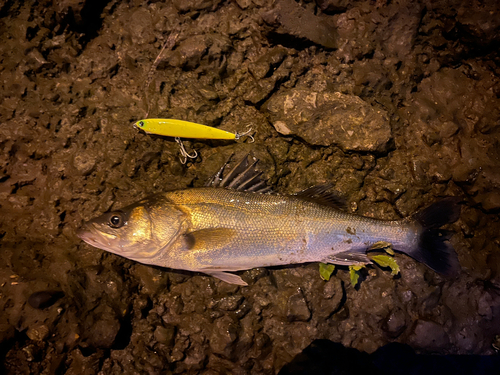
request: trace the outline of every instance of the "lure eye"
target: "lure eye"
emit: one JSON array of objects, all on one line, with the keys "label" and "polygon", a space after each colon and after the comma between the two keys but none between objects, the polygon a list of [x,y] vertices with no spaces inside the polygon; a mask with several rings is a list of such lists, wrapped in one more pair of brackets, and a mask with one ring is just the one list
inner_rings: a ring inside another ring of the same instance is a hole
[{"label": "lure eye", "polygon": [[122,227],[125,223],[125,221],[122,214],[114,214],[109,218],[108,223],[108,225],[112,228],[118,228]]},{"label": "lure eye", "polygon": [[139,121],[138,124],[138,126],[142,128],[144,125],[144,121]]}]

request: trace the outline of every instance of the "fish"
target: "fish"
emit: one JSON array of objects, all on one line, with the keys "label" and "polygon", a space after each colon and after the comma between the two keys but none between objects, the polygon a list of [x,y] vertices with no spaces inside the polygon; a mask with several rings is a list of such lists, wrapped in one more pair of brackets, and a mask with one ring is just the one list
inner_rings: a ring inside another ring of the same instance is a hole
[{"label": "fish", "polygon": [[447,197],[406,218],[388,221],[353,214],[345,210],[345,200],[330,192],[331,184],[317,185],[293,195],[275,194],[256,166],[258,159],[247,155],[228,171],[226,162],[204,187],[175,190],[155,194],[126,207],[106,213],[84,224],[77,234],[85,242],[95,247],[144,264],[207,274],[229,283],[244,286],[248,285],[241,277],[232,272],[262,267],[318,262],[352,266],[372,263],[367,253],[381,243],[391,243],[393,249],[423,263],[435,271],[447,275],[455,274],[459,266],[455,251],[449,242],[452,232],[440,229],[444,225],[456,221],[460,214],[459,197]]},{"label": "fish", "polygon": [[204,125],[186,121],[174,119],[143,119],[134,123],[134,127],[142,130],[148,134],[152,134],[172,137],[185,138],[219,139],[228,140],[237,140],[241,135],[233,133],[220,129]]}]

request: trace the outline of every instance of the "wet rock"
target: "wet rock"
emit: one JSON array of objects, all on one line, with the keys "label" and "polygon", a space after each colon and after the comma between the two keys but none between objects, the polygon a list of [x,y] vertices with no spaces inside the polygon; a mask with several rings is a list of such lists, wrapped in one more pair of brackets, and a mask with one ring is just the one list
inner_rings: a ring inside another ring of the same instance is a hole
[{"label": "wet rock", "polygon": [[73,15],[75,21],[80,25],[82,21],[82,12],[85,6],[87,5],[87,1],[83,0],[63,0],[55,4],[55,10],[59,13],[59,17],[65,17],[69,14]]},{"label": "wet rock", "polygon": [[483,208],[487,211],[496,211],[500,210],[500,191],[492,191],[487,193],[479,195],[479,196],[474,199],[479,202],[480,202]]},{"label": "wet rock", "polygon": [[64,296],[64,293],[61,291],[39,291],[39,292],[32,293],[28,299],[28,302],[33,308],[42,309],[52,306],[55,302]]},{"label": "wet rock", "polygon": [[157,326],[154,332],[154,336],[155,340],[159,342],[168,346],[172,346],[174,342],[175,334],[175,327],[172,325],[168,325],[164,326]]},{"label": "wet rock", "polygon": [[264,78],[265,76],[269,74],[270,70],[278,64],[281,63],[286,56],[288,51],[284,47],[271,49],[263,55],[253,64],[249,68],[254,77],[259,80]]},{"label": "wet rock", "polygon": [[459,126],[454,122],[450,121],[447,121],[442,124],[439,130],[439,135],[443,138],[449,138],[456,134],[459,130]]},{"label": "wet rock", "polygon": [[227,311],[233,311],[237,309],[240,305],[243,300],[243,296],[239,295],[234,295],[230,296],[226,296],[220,299],[217,304],[219,309]]},{"label": "wet rock", "polygon": [[173,66],[181,67],[186,66],[189,68],[193,68],[198,65],[202,57],[207,51],[209,42],[205,35],[201,35],[197,36],[194,36],[188,39],[184,40],[176,50],[172,52],[169,58],[169,63]]},{"label": "wet rock", "polygon": [[382,153],[387,152],[392,138],[391,130],[387,114],[384,110],[375,108],[358,97],[339,93],[309,91],[304,89],[282,91],[271,98],[265,105],[270,114],[273,125],[278,132],[285,135],[297,135],[310,144],[324,146],[337,145],[346,151],[378,152]]},{"label": "wet rock", "polygon": [[170,356],[170,361],[174,362],[182,360],[185,356],[186,351],[190,344],[189,338],[185,336],[181,335],[175,340],[175,344]]},{"label": "wet rock", "polygon": [[277,32],[281,34],[288,34],[300,38],[305,38],[313,42],[328,48],[336,48],[337,44],[335,29],[330,25],[326,19],[317,16],[309,9],[304,8],[293,0],[279,0],[274,9],[264,14],[263,18],[268,24],[279,24]]},{"label": "wet rock", "polygon": [[192,345],[189,349],[187,353],[186,357],[183,362],[186,365],[191,369],[195,370],[204,368],[203,367],[206,356],[207,349],[205,345],[199,344],[195,345]]},{"label": "wet rock", "polygon": [[93,172],[96,166],[97,161],[95,156],[91,154],[76,154],[73,160],[73,164],[79,173],[84,176],[88,175]]},{"label": "wet rock", "polygon": [[478,4],[465,2],[458,8],[457,19],[463,29],[473,37],[471,42],[485,46],[492,42],[496,42],[500,39],[499,35],[500,29],[500,21],[498,15],[498,5],[494,0],[490,0]]},{"label": "wet rock", "polygon": [[403,333],[407,326],[406,321],[406,314],[400,309],[398,308],[391,311],[389,315],[385,318],[381,328],[392,338],[396,338]]},{"label": "wet rock", "polygon": [[144,7],[140,7],[131,15],[130,20],[130,30],[132,31],[131,36],[134,41],[139,44],[153,43],[155,37],[154,34],[153,29],[151,26],[153,19],[152,12]]},{"label": "wet rock", "polygon": [[231,43],[229,39],[221,35],[213,34],[206,34],[204,35],[196,35],[181,41],[178,48],[168,54],[166,58],[170,65],[177,67],[183,67],[187,69],[193,69],[200,64],[203,57],[207,55],[211,58],[217,58],[221,53],[226,52],[230,49]]},{"label": "wet rock", "polygon": [[120,322],[117,317],[113,309],[109,306],[105,304],[100,304],[98,308],[88,315],[85,324],[85,334],[87,344],[94,348],[98,348],[107,349],[111,348],[114,343],[121,326]]},{"label": "wet rock", "polygon": [[241,9],[245,9],[249,7],[252,3],[252,0],[236,0],[236,2]]},{"label": "wet rock", "polygon": [[83,374],[98,373],[100,369],[101,371],[100,364],[101,359],[99,353],[94,353],[90,355],[84,356],[79,349],[74,349],[68,356],[68,361],[71,362],[68,368],[65,372],[65,375],[78,375]]},{"label": "wet rock", "polygon": [[223,318],[217,319],[214,325],[212,333],[210,337],[210,346],[213,352],[224,356],[228,358],[231,357],[231,354],[234,348],[234,344],[237,339],[238,335],[237,326],[236,322],[228,316],[224,316]]},{"label": "wet rock", "polygon": [[318,296],[314,296],[312,300],[312,305],[313,315],[320,318],[324,319],[328,318],[334,314],[338,313],[342,306],[344,302],[345,296],[345,291],[341,280],[334,277],[332,277],[328,282],[324,283],[323,294]]},{"label": "wet rock", "polygon": [[418,320],[417,321],[412,333],[409,337],[409,342],[413,347],[428,351],[437,351],[446,349],[450,342],[447,334],[442,326],[432,321]]},{"label": "wet rock", "polygon": [[302,291],[300,289],[290,296],[287,303],[286,312],[286,317],[289,322],[295,321],[308,321],[311,316],[311,311],[310,311]]},{"label": "wet rock", "polygon": [[46,339],[49,335],[50,332],[48,327],[46,325],[42,324],[43,325],[39,325],[32,327],[31,327],[27,330],[26,334],[31,340],[38,341],[42,341]]},{"label": "wet rock", "polygon": [[220,0],[176,0],[173,3],[178,10],[182,12],[209,9],[215,9],[219,4],[222,1]]},{"label": "wet rock", "polygon": [[394,56],[401,61],[405,61],[413,48],[415,39],[417,35],[421,17],[421,6],[415,3],[413,3],[405,6],[396,4],[389,8],[389,12],[393,13],[387,22],[385,33],[386,40],[383,43],[383,47],[388,56]]},{"label": "wet rock", "polygon": [[349,7],[352,2],[349,0],[316,0],[315,2],[321,10],[328,13],[333,12],[337,12],[339,13],[345,11]]}]

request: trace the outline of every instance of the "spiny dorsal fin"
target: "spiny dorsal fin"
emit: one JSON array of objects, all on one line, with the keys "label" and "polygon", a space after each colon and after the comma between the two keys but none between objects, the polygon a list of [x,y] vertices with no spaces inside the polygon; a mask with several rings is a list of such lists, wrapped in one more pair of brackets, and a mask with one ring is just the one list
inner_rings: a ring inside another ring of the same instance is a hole
[{"label": "spiny dorsal fin", "polygon": [[346,210],[347,206],[345,199],[335,194],[327,191],[334,186],[328,182],[327,184],[323,184],[314,186],[295,194],[295,196],[303,200],[304,200],[335,208],[341,210]]},{"label": "spiny dorsal fin", "polygon": [[226,172],[225,169],[230,162],[231,159],[234,154],[232,154],[228,160],[214,176],[207,182],[206,186],[213,187],[224,187],[235,190],[240,191],[263,193],[267,193],[271,191],[271,188],[267,186],[267,181],[261,178],[262,172],[257,170],[256,166],[259,160],[251,156],[252,162],[251,164],[249,160],[250,154],[248,154],[237,163],[231,169]]}]

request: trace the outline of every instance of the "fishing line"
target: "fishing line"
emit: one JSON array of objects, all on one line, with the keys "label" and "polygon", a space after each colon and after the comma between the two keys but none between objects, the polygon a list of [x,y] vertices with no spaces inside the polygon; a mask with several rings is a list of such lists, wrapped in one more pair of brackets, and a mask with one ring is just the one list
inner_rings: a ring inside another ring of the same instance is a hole
[{"label": "fishing line", "polygon": [[179,26],[176,26],[163,45],[161,49],[149,71],[147,77],[144,90],[145,90],[145,96],[147,107],[146,118],[148,117],[150,109],[150,105],[148,91],[157,67],[165,50],[166,49],[171,50],[174,46],[177,40],[179,33],[180,33]]}]

